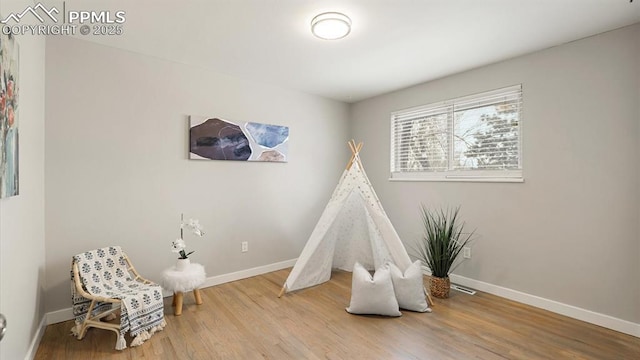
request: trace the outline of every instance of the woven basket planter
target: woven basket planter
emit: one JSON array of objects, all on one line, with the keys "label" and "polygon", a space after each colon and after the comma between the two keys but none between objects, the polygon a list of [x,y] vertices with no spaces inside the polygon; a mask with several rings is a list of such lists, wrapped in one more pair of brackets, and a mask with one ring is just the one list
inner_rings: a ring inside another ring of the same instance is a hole
[{"label": "woven basket planter", "polygon": [[437,298],[448,298],[450,289],[450,281],[449,277],[443,278],[431,276],[430,281],[430,294]]}]

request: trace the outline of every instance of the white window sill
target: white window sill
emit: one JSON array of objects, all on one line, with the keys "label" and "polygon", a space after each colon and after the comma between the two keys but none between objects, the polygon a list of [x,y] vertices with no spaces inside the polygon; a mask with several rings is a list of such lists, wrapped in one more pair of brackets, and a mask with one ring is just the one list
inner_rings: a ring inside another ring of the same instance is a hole
[{"label": "white window sill", "polygon": [[487,182],[510,183],[523,183],[524,179],[520,173],[515,173],[511,175],[502,176],[490,175],[473,175],[459,174],[429,173],[400,173],[392,175],[389,179],[389,181],[407,182],[420,182],[424,181],[431,182]]}]

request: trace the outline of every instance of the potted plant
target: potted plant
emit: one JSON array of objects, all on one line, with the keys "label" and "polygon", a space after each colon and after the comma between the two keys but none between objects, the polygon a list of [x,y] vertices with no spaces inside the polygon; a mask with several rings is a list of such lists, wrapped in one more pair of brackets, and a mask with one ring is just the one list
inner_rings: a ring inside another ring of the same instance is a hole
[{"label": "potted plant", "polygon": [[456,259],[465,246],[469,243],[473,235],[473,231],[469,233],[464,233],[464,222],[460,222],[458,216],[460,207],[458,207],[453,210],[430,210],[423,204],[421,208],[424,233],[420,241],[417,242],[415,249],[416,258],[420,259],[431,271],[430,287],[429,287],[431,295],[440,298],[448,298],[450,286],[449,273],[456,267],[452,267]]}]

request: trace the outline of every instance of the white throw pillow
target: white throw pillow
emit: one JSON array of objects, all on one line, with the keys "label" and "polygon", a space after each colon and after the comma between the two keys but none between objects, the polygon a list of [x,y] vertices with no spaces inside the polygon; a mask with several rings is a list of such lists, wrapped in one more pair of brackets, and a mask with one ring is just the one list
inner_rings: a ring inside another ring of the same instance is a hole
[{"label": "white throw pillow", "polygon": [[423,277],[420,261],[417,261],[410,265],[404,273],[394,264],[390,263],[390,271],[396,298],[400,308],[412,311],[421,312],[430,312],[429,306],[425,298],[425,293],[423,281]]},{"label": "white throw pillow", "polygon": [[386,265],[376,271],[372,279],[369,272],[360,264],[356,263],[353,270],[352,277],[352,285],[350,306],[345,310],[352,314],[365,314],[391,316],[401,316],[393,287],[389,266]]}]

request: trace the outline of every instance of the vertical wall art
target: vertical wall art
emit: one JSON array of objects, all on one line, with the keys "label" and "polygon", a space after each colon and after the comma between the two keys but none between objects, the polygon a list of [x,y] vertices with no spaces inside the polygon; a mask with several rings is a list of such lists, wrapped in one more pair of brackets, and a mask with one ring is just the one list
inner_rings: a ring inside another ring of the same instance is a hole
[{"label": "vertical wall art", "polygon": [[18,195],[19,190],[18,135],[18,110],[19,88],[18,84],[19,66],[19,48],[17,43],[12,35],[5,35],[4,31],[0,36],[0,156],[0,198],[8,197]]},{"label": "vertical wall art", "polygon": [[288,162],[288,153],[289,128],[285,126],[273,125],[250,122],[233,122],[213,117],[206,117],[190,116],[190,146],[189,153],[191,159],[228,160],[272,162]]}]

